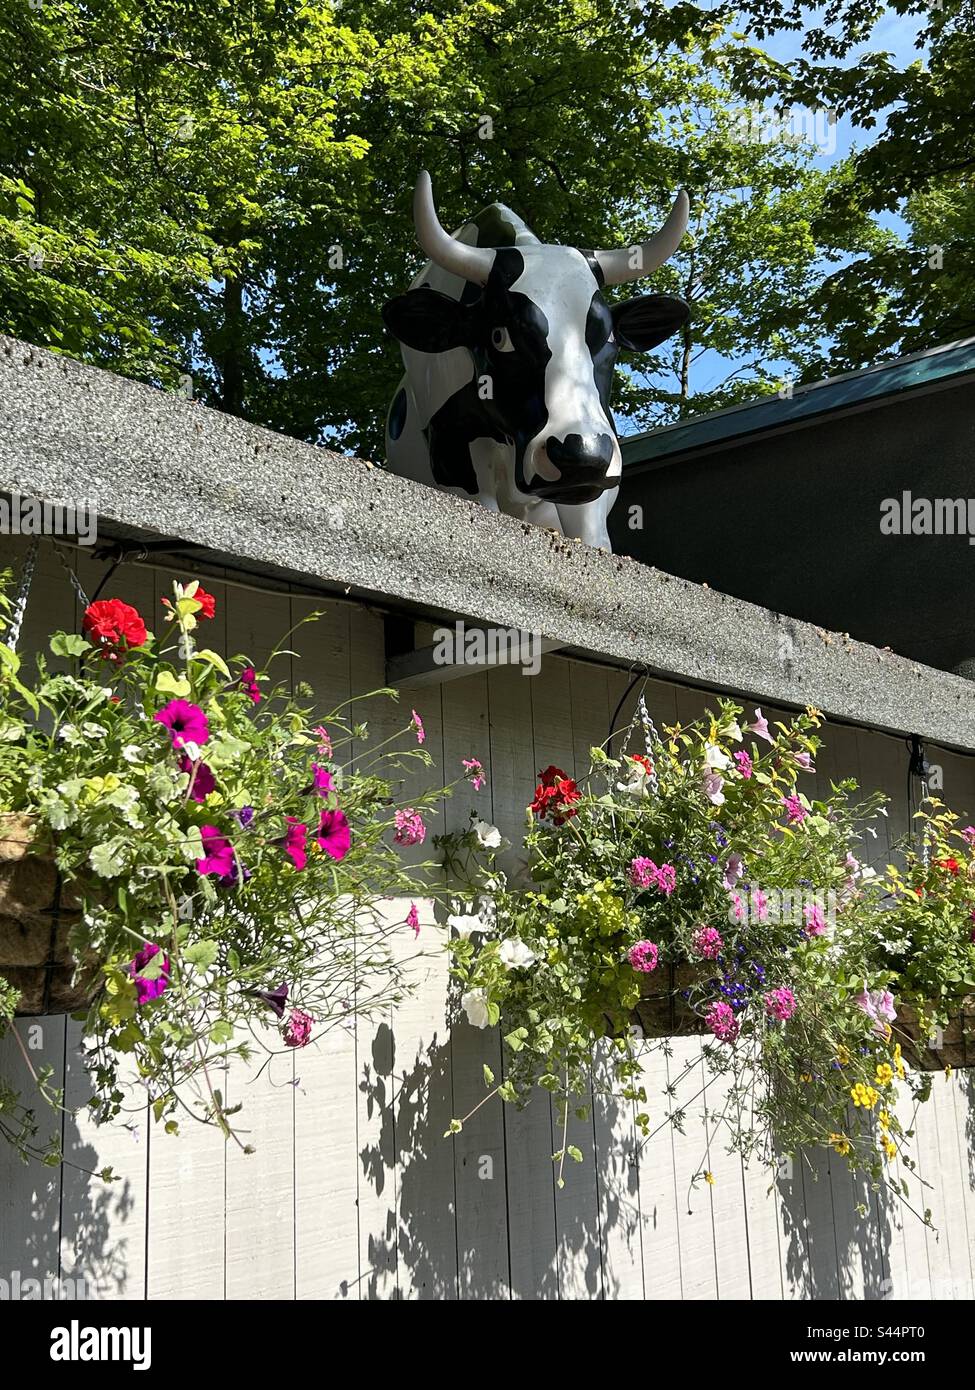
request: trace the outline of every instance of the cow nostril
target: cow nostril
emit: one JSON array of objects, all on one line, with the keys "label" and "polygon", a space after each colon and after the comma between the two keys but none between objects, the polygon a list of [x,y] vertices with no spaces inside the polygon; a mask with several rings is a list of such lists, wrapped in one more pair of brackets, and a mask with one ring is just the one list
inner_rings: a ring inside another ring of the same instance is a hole
[{"label": "cow nostril", "polygon": [[585,436],[578,434],[569,434],[562,440],[550,435],[546,442],[545,449],[549,459],[562,473],[583,471],[588,472],[604,472],[613,461],[613,438],[605,434]]}]

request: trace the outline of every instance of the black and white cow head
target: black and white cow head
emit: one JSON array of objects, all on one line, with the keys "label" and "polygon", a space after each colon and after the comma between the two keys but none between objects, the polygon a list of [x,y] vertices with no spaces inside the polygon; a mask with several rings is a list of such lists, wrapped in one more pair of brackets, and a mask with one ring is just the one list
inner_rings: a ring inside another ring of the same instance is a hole
[{"label": "black and white cow head", "polygon": [[449,235],[440,224],[434,205],[429,176],[422,172],[413,199],[418,242],[434,264],[466,282],[459,300],[424,285],[390,301],[382,309],[386,325],[405,346],[430,355],[465,347],[473,355],[476,380],[489,382],[489,390],[471,397],[482,427],[514,446],[515,487],[522,494],[569,505],[588,503],[620,483],[621,457],[610,407],[613,368],[619,350],[650,351],[685,324],[690,309],[679,297],[651,293],[608,305],[601,290],[645,277],[665,261],[678,246],[687,224],[688,199],[681,191],[662,229],[645,244],[619,250],[591,251],[519,238],[519,244],[495,248],[470,245]]}]

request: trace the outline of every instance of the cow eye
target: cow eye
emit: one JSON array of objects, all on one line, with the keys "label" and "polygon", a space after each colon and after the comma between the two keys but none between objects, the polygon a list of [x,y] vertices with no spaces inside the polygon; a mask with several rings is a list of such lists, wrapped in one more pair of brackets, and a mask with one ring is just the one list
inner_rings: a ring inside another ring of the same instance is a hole
[{"label": "cow eye", "polygon": [[491,340],[492,346],[497,350],[503,352],[514,352],[514,346],[507,328],[500,326],[492,329]]}]

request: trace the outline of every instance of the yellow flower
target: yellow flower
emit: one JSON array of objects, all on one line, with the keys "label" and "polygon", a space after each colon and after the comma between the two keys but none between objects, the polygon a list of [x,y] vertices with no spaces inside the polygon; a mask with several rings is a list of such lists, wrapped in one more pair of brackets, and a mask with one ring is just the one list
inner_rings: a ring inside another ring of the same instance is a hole
[{"label": "yellow flower", "polygon": [[880,1093],[873,1087],[858,1082],[851,1090],[850,1095],[856,1106],[872,1110],[880,1098]]},{"label": "yellow flower", "polygon": [[882,1130],[886,1132],[889,1128],[890,1124],[890,1117],[889,1112],[885,1110],[881,1110],[878,1114],[878,1121]]},{"label": "yellow flower", "polygon": [[802,1073],[799,1078],[801,1082],[806,1083],[811,1083],[813,1079],[811,1074],[807,1073]]},{"label": "yellow flower", "polygon": [[876,1080],[878,1085],[883,1086],[889,1085],[893,1079],[893,1070],[888,1063],[877,1064],[876,1073]]},{"label": "yellow flower", "polygon": [[830,1133],[828,1141],[832,1146],[835,1152],[841,1156],[845,1156],[849,1154],[851,1150],[851,1145],[850,1141],[845,1135],[838,1133]]},{"label": "yellow flower", "polygon": [[848,1049],[842,1045],[838,1045],[837,1050],[837,1057],[836,1059],[841,1067],[848,1066],[851,1060],[851,1055]]},{"label": "yellow flower", "polygon": [[895,1068],[899,1079],[905,1080],[905,1069],[902,1057],[902,1051],[901,1046],[898,1042],[894,1047],[893,1056]]},{"label": "yellow flower", "polygon": [[892,1159],[896,1157],[897,1151],[896,1145],[889,1137],[885,1136],[882,1142],[884,1151],[888,1159]]},{"label": "yellow flower", "polygon": [[953,1073],[953,1068],[949,1065],[947,1065],[944,1070],[946,1079],[950,1079]]},{"label": "yellow flower", "polygon": [[708,1185],[714,1185],[716,1181],[712,1172],[708,1170],[703,1174]]}]

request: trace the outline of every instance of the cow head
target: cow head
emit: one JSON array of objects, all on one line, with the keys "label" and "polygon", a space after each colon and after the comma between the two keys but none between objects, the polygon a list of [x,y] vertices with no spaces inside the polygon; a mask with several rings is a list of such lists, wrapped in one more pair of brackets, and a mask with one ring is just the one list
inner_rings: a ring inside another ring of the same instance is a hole
[{"label": "cow head", "polygon": [[608,306],[601,288],[615,286],[648,275],[674,252],[687,226],[687,195],[681,191],[662,229],[642,246],[606,251],[587,251],[531,241],[495,249],[471,246],[450,236],[441,226],[435,210],[429,176],[421,172],[414,197],[414,217],[419,244],[435,264],[467,282],[459,300],[424,285],[388,302],[383,309],[384,323],[405,346],[428,354],[466,347],[474,358],[476,377],[491,384],[477,408],[491,434],[514,444],[515,486],[520,493],[566,504],[586,504],[620,483],[621,457],[610,408],[613,366],[619,349],[649,351],[684,325],[690,311],[677,297],[651,293]]}]

